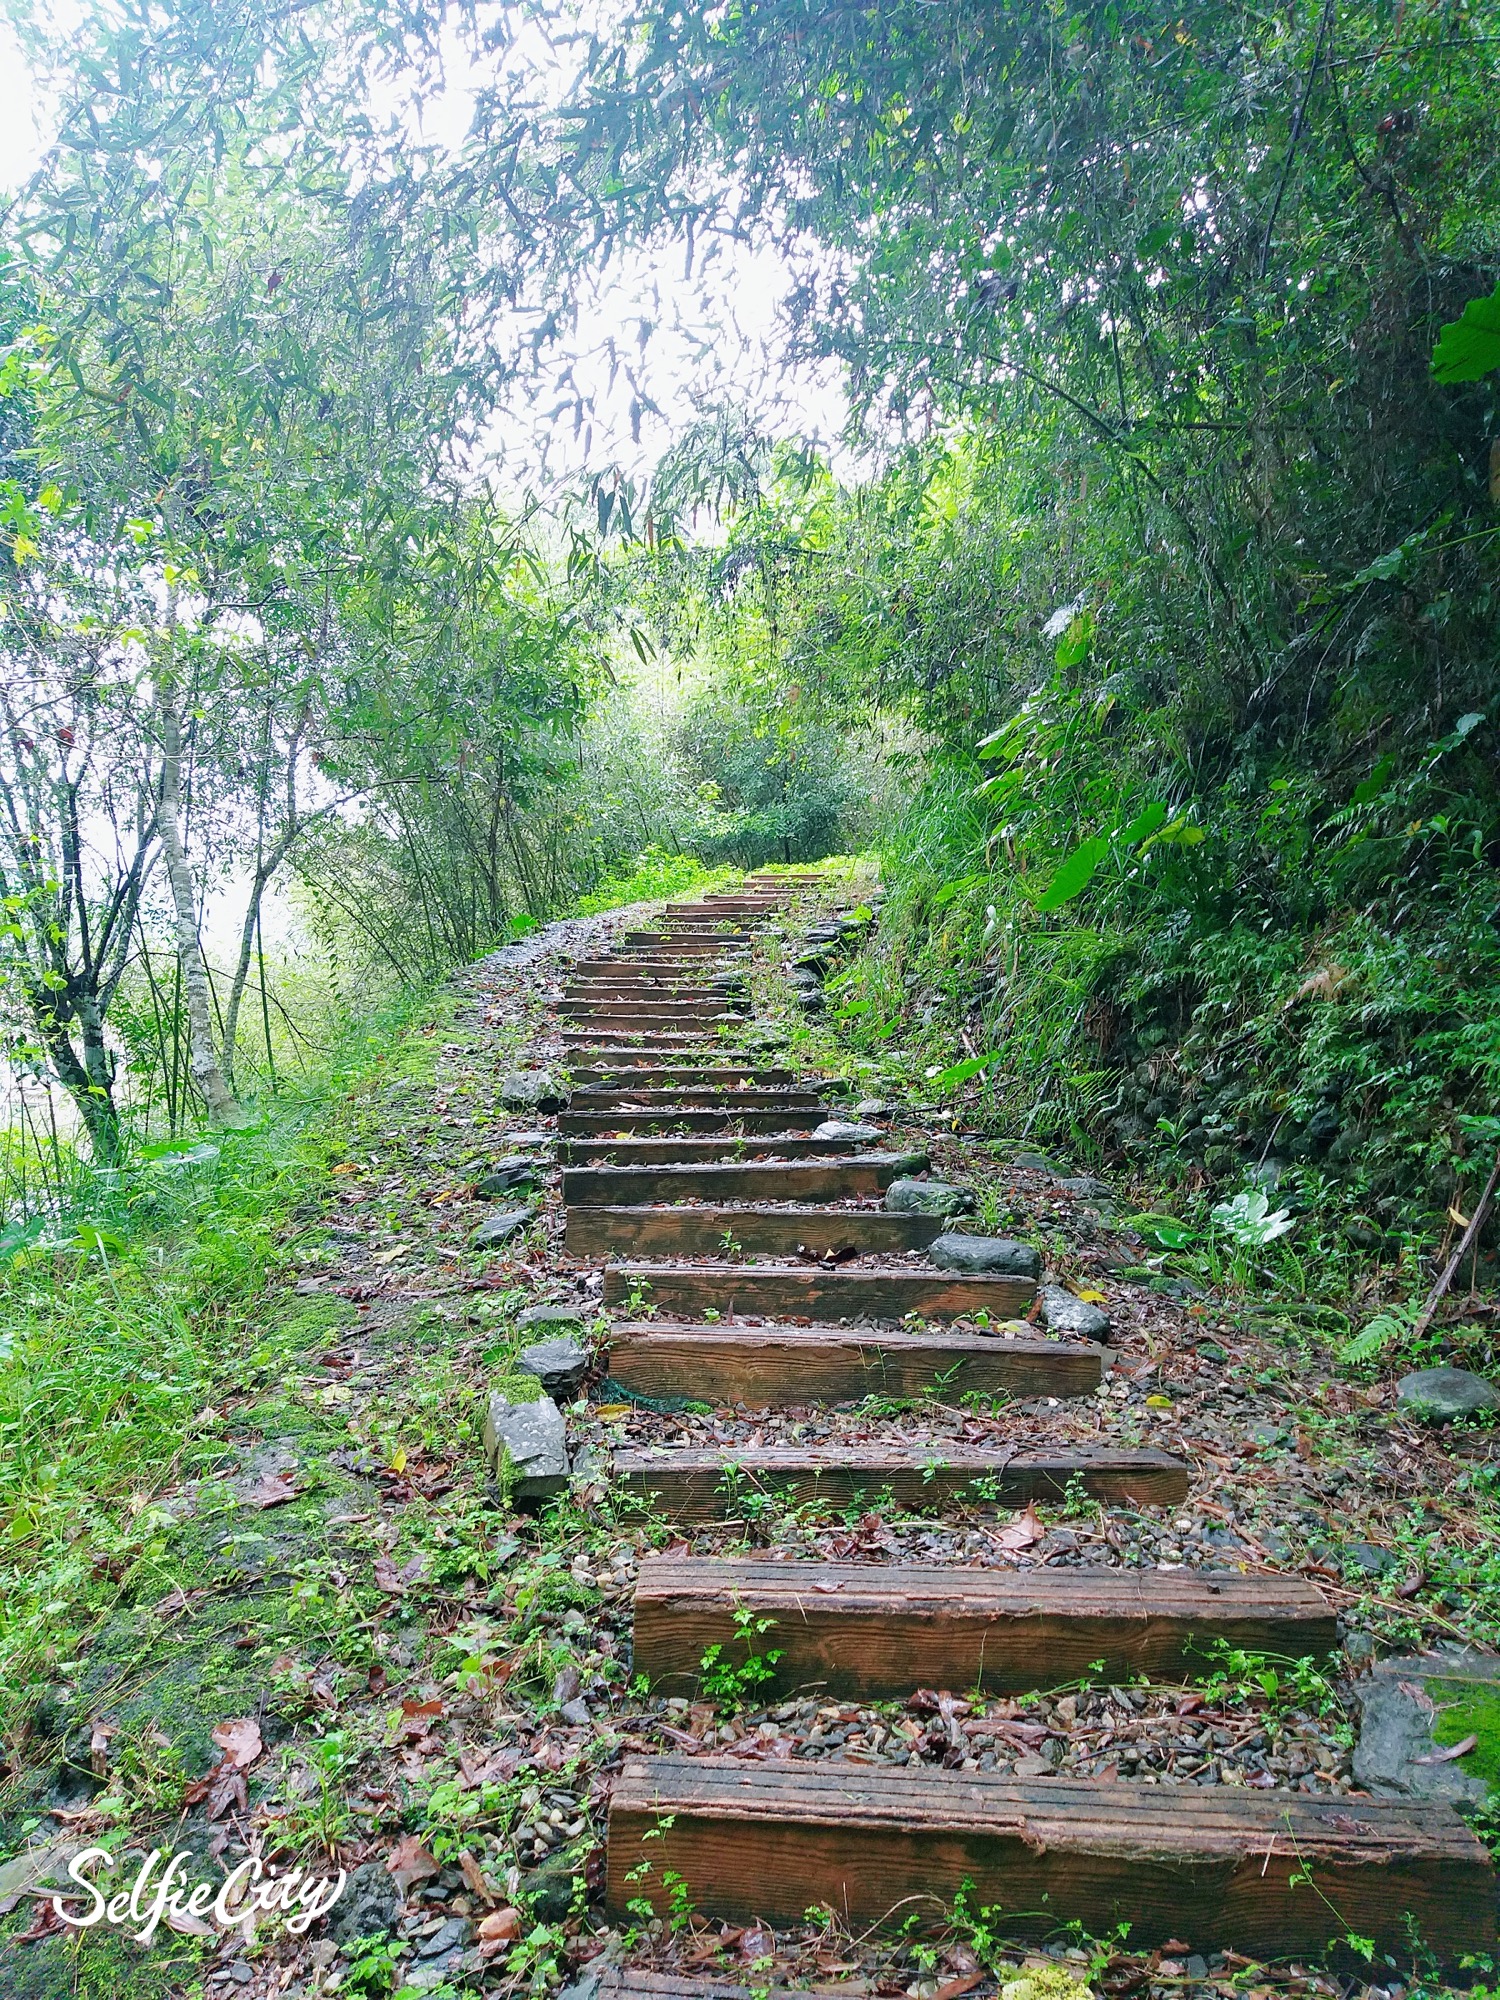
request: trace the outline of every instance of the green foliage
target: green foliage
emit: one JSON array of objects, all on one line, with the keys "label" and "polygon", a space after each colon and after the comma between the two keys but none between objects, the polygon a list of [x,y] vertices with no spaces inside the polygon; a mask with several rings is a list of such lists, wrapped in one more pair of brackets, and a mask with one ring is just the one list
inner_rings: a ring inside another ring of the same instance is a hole
[{"label": "green foliage", "polygon": [[1457,321],[1444,327],[1433,353],[1432,373],[1442,383],[1458,383],[1476,380],[1500,367],[1500,284],[1487,298],[1471,300]]}]

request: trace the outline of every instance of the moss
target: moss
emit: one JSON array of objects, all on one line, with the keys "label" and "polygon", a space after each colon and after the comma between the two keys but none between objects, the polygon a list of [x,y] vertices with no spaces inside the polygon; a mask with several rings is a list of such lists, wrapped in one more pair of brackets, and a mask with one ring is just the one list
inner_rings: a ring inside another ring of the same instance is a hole
[{"label": "moss", "polygon": [[1435,1743],[1447,1747],[1472,1734],[1478,1739],[1475,1746],[1460,1762],[1467,1776],[1483,1778],[1493,1792],[1500,1793],[1500,1683],[1434,1679],[1426,1682],[1427,1691],[1438,1706],[1432,1732]]}]

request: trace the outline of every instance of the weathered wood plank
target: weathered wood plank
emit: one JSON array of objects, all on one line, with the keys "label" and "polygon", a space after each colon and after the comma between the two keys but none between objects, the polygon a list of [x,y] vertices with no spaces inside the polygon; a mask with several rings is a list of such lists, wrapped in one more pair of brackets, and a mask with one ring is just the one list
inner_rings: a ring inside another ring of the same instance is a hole
[{"label": "weathered wood plank", "polygon": [[565,1205],[613,1205],[679,1201],[836,1201],[880,1194],[895,1178],[923,1170],[914,1163],[925,1162],[925,1155],[870,1154],[828,1162],[818,1161],[642,1167],[569,1167],[564,1170],[562,1184]]},{"label": "weathered wood plank", "polygon": [[756,1649],[781,1652],[768,1691],[818,1687],[844,1696],[901,1697],[918,1687],[1009,1693],[1090,1677],[1123,1684],[1142,1674],[1165,1681],[1201,1675],[1219,1643],[1262,1654],[1322,1660],[1338,1646],[1333,1608],[1301,1578],[1221,1572],[1039,1569],[1029,1572],[956,1567],[647,1557],[641,1563],[635,1596],[633,1665],[663,1694],[694,1693],[704,1650],[717,1643],[731,1660],[742,1656],[736,1607],[773,1622]]},{"label": "weathered wood plank", "polygon": [[656,1310],[675,1315],[695,1315],[710,1307],[727,1316],[811,1317],[834,1321],[858,1318],[899,1321],[912,1312],[933,1320],[958,1318],[984,1312],[997,1322],[1025,1312],[1037,1294],[1032,1279],[999,1275],[967,1276],[930,1269],[910,1271],[707,1263],[691,1267],[639,1262],[607,1267],[603,1294],[606,1304],[619,1303],[633,1291],[644,1289]]},{"label": "weathered wood plank", "polygon": [[573,1067],[571,1074],[580,1089],[656,1088],[665,1090],[688,1089],[778,1089],[798,1083],[797,1075],[788,1069],[758,1065],[749,1061],[739,1064],[728,1061],[715,1065],[671,1063],[644,1056],[636,1060],[628,1057],[612,1058],[608,1064],[591,1067]]},{"label": "weathered wood plank", "polygon": [[1154,1448],[1040,1447],[1009,1452],[950,1445],[923,1450],[875,1444],[845,1447],[768,1447],[727,1450],[687,1448],[621,1449],[613,1453],[614,1485],[673,1521],[700,1521],[737,1518],[745,1494],[775,1493],[799,1504],[817,1500],[841,1507],[887,1493],[899,1505],[926,1512],[955,1502],[992,1500],[1009,1505],[1062,1497],[1074,1480],[1091,1498],[1137,1504],[1172,1504],[1187,1496],[1189,1469],[1184,1462]]},{"label": "weathered wood plank", "polygon": [[808,1133],[830,1113],[818,1104],[805,1108],[757,1108],[659,1105],[632,1107],[627,1104],[599,1112],[569,1112],[559,1116],[559,1133],[574,1137],[600,1137],[623,1130],[635,1133],[665,1135],[675,1131],[705,1134],[740,1131],[751,1134]]},{"label": "weathered wood plank", "polygon": [[583,1085],[574,1090],[571,1109],[604,1112],[623,1106],[668,1110],[677,1109],[786,1110],[797,1111],[821,1109],[824,1101],[816,1091],[790,1088],[742,1088],[732,1084],[712,1084],[663,1087],[618,1083],[608,1086]]},{"label": "weathered wood plank", "polygon": [[945,1226],[941,1218],[870,1210],[691,1207],[574,1207],[566,1211],[566,1245],[570,1257],[600,1257],[621,1251],[708,1257],[723,1255],[726,1232],[748,1254],[795,1255],[802,1247],[817,1258],[846,1252],[900,1252],[923,1249]]},{"label": "weathered wood plank", "polygon": [[1294,1793],[1073,1781],[1021,1782],[982,1772],[902,1770],[675,1756],[628,1760],[614,1788],[609,1821],[607,1899],[614,1913],[642,1894],[664,1913],[670,1906],[663,1876],[676,1873],[693,1908],[712,1917],[797,1924],[810,1904],[827,1904],[848,1927],[900,1922],[908,1898],[951,1900],[966,1883],[972,1907],[1001,1907],[1008,1932],[1049,1934],[1072,1921],[1099,1937],[1128,1921],[1131,1948],[1158,1946],[1173,1938],[1202,1951],[1229,1948],[1255,1958],[1317,1953],[1346,1931],[1374,1939],[1378,1949],[1402,1950],[1409,1925],[1442,1957],[1492,1950],[1495,1942],[1494,1873],[1483,1846],[1448,1807],[1406,1801],[1317,1799]]},{"label": "weathered wood plank", "polygon": [[924,1396],[953,1405],[970,1393],[1021,1398],[1040,1396],[1070,1397],[1091,1394],[1103,1377],[1099,1347],[1032,1337],[1007,1340],[947,1332],[870,1334],[835,1327],[743,1328],[713,1324],[672,1329],[648,1322],[615,1325],[610,1338],[610,1370],[617,1384],[635,1396],[705,1400],[754,1408],[845,1402],[876,1394],[906,1398]]},{"label": "weathered wood plank", "polygon": [[571,1139],[562,1143],[562,1157],[570,1164],[600,1163],[612,1160],[622,1165],[679,1164],[724,1160],[778,1157],[789,1160],[848,1158],[851,1148],[846,1140],[814,1137],[806,1133],[761,1133],[740,1137],[728,1132],[723,1136],[650,1137],[620,1140],[604,1139]]}]

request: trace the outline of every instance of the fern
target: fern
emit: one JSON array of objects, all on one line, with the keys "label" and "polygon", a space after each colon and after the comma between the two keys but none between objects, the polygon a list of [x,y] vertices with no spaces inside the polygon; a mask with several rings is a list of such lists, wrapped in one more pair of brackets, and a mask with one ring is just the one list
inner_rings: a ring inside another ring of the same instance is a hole
[{"label": "fern", "polygon": [[1413,1330],[1420,1310],[1414,1305],[1397,1305],[1373,1316],[1360,1331],[1341,1346],[1340,1355],[1345,1362],[1362,1363],[1373,1359],[1390,1346],[1407,1338]]}]

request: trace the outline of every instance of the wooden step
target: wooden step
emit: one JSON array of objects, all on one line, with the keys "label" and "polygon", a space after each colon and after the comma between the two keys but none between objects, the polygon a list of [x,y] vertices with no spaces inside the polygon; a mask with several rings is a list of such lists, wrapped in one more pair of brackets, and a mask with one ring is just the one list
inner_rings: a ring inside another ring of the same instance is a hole
[{"label": "wooden step", "polygon": [[1318,1592],[1299,1578],[1221,1572],[1036,1569],[1027,1573],[987,1568],[652,1556],[642,1558],[635,1595],[633,1664],[659,1694],[695,1694],[705,1649],[717,1644],[733,1662],[745,1657],[736,1610],[773,1621],[754,1650],[781,1653],[764,1696],[808,1687],[861,1698],[903,1698],[917,1687],[1010,1694],[1084,1678],[1125,1685],[1142,1675],[1171,1682],[1201,1676],[1221,1645],[1279,1658],[1324,1660],[1338,1645],[1336,1616]]},{"label": "wooden step", "polygon": [[574,1090],[571,1108],[602,1113],[620,1107],[660,1110],[775,1110],[783,1108],[793,1112],[822,1109],[823,1101],[816,1091],[785,1088],[740,1088],[733,1085],[686,1085],[673,1088],[616,1084],[608,1086],[585,1085]]},{"label": "wooden step", "polygon": [[1069,1923],[1101,1938],[1127,1920],[1132,1952],[1175,1941],[1200,1952],[1229,1949],[1254,1959],[1319,1954],[1346,1932],[1371,1939],[1381,1952],[1409,1950],[1409,1928],[1443,1958],[1495,1948],[1494,1873],[1483,1846],[1449,1807],[1422,1802],[1310,1797],[1300,1793],[1074,1780],[1020,1781],[989,1772],[671,1755],[627,1759],[613,1790],[609,1814],[607,1904],[618,1919],[641,1896],[666,1916],[676,1896],[707,1917],[800,1926],[810,1905],[827,1906],[846,1927],[898,1926],[912,1906],[949,1905],[963,1889],[971,1909],[1001,1909],[1006,1933],[1050,1936]]},{"label": "wooden step", "polygon": [[693,1201],[793,1201],[826,1202],[867,1197],[883,1192],[893,1180],[922,1170],[926,1155],[869,1154],[832,1161],[757,1162],[649,1167],[568,1167],[562,1177],[563,1198],[567,1207]]},{"label": "wooden step", "polygon": [[[574,961],[569,971],[569,978],[608,978],[616,975],[666,981],[703,981],[710,976],[707,969],[696,963],[677,966],[665,965],[653,958],[639,960],[606,957]],[[726,977],[739,975],[719,975]]]},{"label": "wooden step", "polygon": [[602,1139],[570,1139],[562,1145],[562,1156],[567,1163],[581,1165],[613,1161],[621,1165],[674,1165],[725,1160],[779,1157],[788,1160],[839,1158],[850,1156],[849,1141],[833,1138],[816,1138],[807,1133],[771,1133],[740,1137],[727,1133],[722,1137],[649,1137],[620,1140]]},{"label": "wooden step", "polygon": [[614,1485],[670,1521],[692,1522],[741,1518],[745,1495],[777,1494],[798,1505],[816,1501],[839,1508],[872,1502],[887,1492],[896,1505],[923,1512],[958,1502],[1016,1504],[1062,1498],[1073,1481],[1089,1497],[1116,1503],[1163,1505],[1182,1501],[1188,1490],[1189,1468],[1184,1462],[1154,1448],[1066,1447],[988,1450],[950,1443],[924,1448],[873,1444],[843,1447],[678,1448],[620,1449],[613,1454]]},{"label": "wooden step", "polygon": [[591,1055],[617,1052],[626,1053],[686,1054],[700,1050],[707,1052],[715,1048],[719,1040],[717,1033],[711,1030],[685,1031],[653,1027],[637,1030],[622,1028],[617,1031],[596,1023],[578,1024],[562,1023],[559,1037],[566,1049],[576,1049]]},{"label": "wooden step", "polygon": [[635,1023],[669,1026],[695,1026],[711,1028],[720,1021],[737,1021],[743,1017],[743,1010],[728,1007],[716,998],[701,1002],[660,999],[656,1000],[564,1000],[559,1007],[559,1017],[566,1026],[592,1022],[610,1026],[628,1026]]},{"label": "wooden step", "polygon": [[942,1218],[869,1210],[700,1207],[571,1207],[566,1212],[566,1240],[568,1256],[591,1258],[632,1251],[648,1255],[722,1257],[726,1232],[748,1254],[791,1256],[803,1249],[817,1258],[849,1252],[898,1252],[923,1249],[946,1227]]},{"label": "wooden step", "polygon": [[860,1318],[898,1321],[913,1313],[929,1319],[953,1319],[985,1312],[997,1323],[1024,1313],[1037,1295],[1034,1279],[1000,1275],[971,1276],[926,1269],[909,1271],[707,1262],[691,1266],[635,1261],[605,1268],[604,1303],[617,1304],[634,1291],[644,1290],[653,1308],[672,1315],[696,1315],[711,1307],[725,1315],[842,1320]]},{"label": "wooden step", "polygon": [[609,1339],[610,1371],[615,1382],[630,1395],[762,1408],[851,1402],[876,1394],[906,1399],[924,1397],[950,1405],[975,1392],[995,1397],[1072,1397],[1092,1394],[1103,1377],[1099,1347],[1032,1336],[1007,1339],[955,1332],[866,1334],[833,1326],[789,1327],[663,1326],[649,1322],[616,1324]]},{"label": "wooden step", "polygon": [[772,1109],[694,1106],[656,1106],[633,1108],[625,1104],[608,1111],[564,1114],[559,1118],[559,1133],[577,1137],[596,1137],[623,1130],[636,1133],[665,1135],[675,1131],[708,1134],[736,1130],[751,1134],[790,1132],[810,1133],[813,1127],[830,1115],[820,1104],[800,1110],[784,1107]]},{"label": "wooden step", "polygon": [[574,1066],[570,1073],[579,1090],[607,1089],[636,1091],[636,1087],[667,1091],[688,1090],[779,1090],[801,1084],[796,1074],[789,1069],[723,1061],[715,1065],[672,1063],[645,1056],[635,1060],[613,1057],[608,1064],[589,1067]]}]

